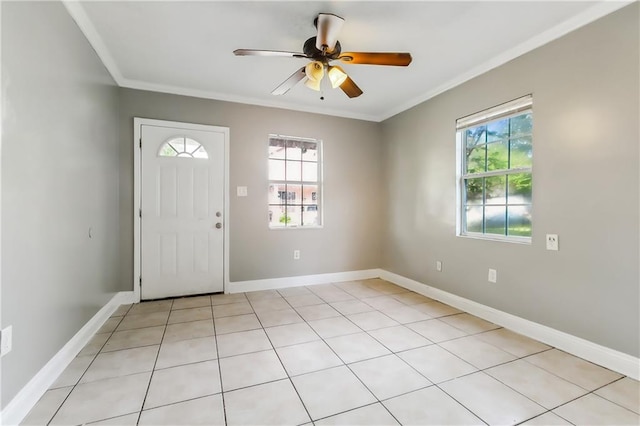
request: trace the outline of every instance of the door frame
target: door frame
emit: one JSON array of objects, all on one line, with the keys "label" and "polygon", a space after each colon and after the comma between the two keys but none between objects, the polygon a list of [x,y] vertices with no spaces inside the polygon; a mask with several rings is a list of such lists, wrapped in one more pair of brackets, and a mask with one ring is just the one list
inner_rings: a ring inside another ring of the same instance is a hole
[{"label": "door frame", "polygon": [[224,134],[224,168],[223,189],[224,193],[223,248],[223,291],[227,292],[229,280],[229,229],[230,219],[229,212],[230,208],[229,185],[229,168],[230,158],[229,151],[230,143],[229,139],[230,129],[226,127],[180,122],[134,117],[134,189],[133,193],[134,199],[133,213],[134,223],[134,252],[133,289],[135,302],[141,302],[141,283],[142,251],[141,242],[142,220],[140,216],[141,206],[142,161],[141,150],[142,125],[146,125],[191,130],[220,132]]}]

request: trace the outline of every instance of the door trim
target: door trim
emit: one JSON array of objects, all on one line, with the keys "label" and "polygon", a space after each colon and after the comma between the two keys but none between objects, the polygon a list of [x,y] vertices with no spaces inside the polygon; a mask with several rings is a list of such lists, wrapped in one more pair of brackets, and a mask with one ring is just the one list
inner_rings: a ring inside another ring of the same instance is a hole
[{"label": "door trim", "polygon": [[141,144],[142,125],[146,125],[175,128],[189,130],[212,131],[224,133],[224,178],[223,187],[224,195],[223,258],[223,286],[224,292],[228,292],[229,276],[229,232],[230,226],[229,203],[230,199],[229,194],[229,150],[230,144],[229,140],[230,132],[229,127],[224,127],[180,122],[134,117],[134,137],[133,141],[134,153],[134,207],[133,211],[134,225],[134,252],[133,289],[135,302],[141,302],[141,291],[139,279],[141,275],[141,218],[139,214],[141,207],[141,180],[142,176],[141,151]]}]

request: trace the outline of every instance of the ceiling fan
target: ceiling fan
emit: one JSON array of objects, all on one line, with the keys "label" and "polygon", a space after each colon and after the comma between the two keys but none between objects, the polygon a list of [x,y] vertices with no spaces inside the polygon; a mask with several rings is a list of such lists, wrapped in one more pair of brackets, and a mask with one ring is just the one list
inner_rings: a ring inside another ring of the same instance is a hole
[{"label": "ceiling fan", "polygon": [[336,39],[344,23],[344,19],[334,14],[326,13],[321,13],[314,19],[314,25],[317,29],[317,35],[306,40],[303,46],[303,53],[295,52],[248,49],[238,49],[233,52],[236,56],[258,56],[303,58],[312,60],[307,65],[299,69],[272,91],[272,95],[283,95],[302,80],[307,87],[317,91],[321,90],[320,83],[326,73],[333,88],[340,87],[349,98],[359,97],[363,92],[339,65],[331,65],[331,61],[340,61],[347,64],[385,65],[392,66],[408,66],[412,60],[411,53],[391,52],[342,52],[340,42]]}]

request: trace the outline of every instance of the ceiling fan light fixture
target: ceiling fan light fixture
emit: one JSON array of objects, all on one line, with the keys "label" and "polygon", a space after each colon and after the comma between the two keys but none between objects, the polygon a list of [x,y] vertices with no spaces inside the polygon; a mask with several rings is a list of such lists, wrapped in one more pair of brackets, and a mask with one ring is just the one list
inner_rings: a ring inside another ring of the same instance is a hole
[{"label": "ceiling fan light fixture", "polygon": [[320,91],[321,89],[321,80],[313,80],[309,78],[308,78],[306,82],[304,83],[306,87],[316,91]]},{"label": "ceiling fan light fixture", "polygon": [[324,65],[319,61],[311,61],[305,68],[305,74],[309,80],[314,81],[320,82],[324,76]]},{"label": "ceiling fan light fixture", "polygon": [[340,86],[348,77],[346,73],[338,66],[329,66],[328,71],[328,76],[331,83],[332,88],[336,88]]}]

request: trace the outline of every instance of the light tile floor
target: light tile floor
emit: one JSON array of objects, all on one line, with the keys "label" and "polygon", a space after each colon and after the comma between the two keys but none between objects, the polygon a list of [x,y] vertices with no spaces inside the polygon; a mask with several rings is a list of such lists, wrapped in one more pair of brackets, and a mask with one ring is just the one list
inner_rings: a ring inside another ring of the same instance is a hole
[{"label": "light tile floor", "polygon": [[203,296],[148,302],[119,308],[56,381],[24,420],[23,424],[204,425],[282,425],[453,424],[528,424],[532,425],[569,424],[640,424],[639,383],[626,377],[520,335],[446,305],[378,279],[238,294]]}]

